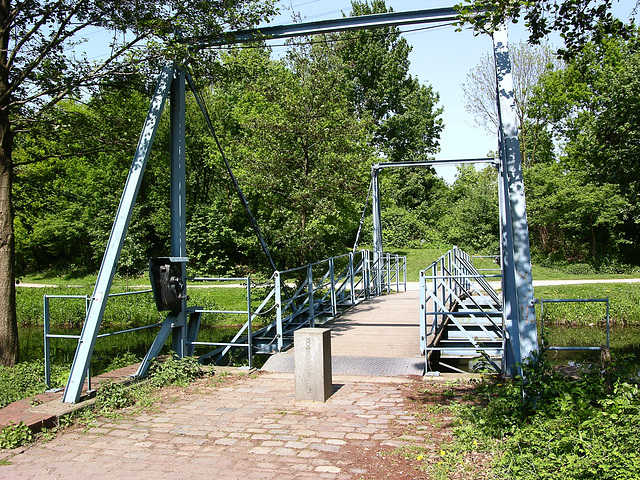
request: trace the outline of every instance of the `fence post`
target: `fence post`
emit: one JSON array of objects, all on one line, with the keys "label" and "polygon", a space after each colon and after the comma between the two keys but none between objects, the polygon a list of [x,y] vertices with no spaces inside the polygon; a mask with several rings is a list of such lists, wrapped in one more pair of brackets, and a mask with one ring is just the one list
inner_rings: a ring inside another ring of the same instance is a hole
[{"label": "fence post", "polygon": [[363,250],[363,279],[365,290],[365,299],[369,299],[371,295],[370,292],[370,269],[369,250]]},{"label": "fence post", "polygon": [[407,265],[406,256],[404,256],[403,259],[403,276],[404,290],[406,293],[407,289]]},{"label": "fence post", "polygon": [[391,267],[390,263],[391,259],[391,255],[392,254],[388,253],[385,255],[386,267],[386,288],[387,294],[389,294],[391,290],[390,282],[391,280]]},{"label": "fence post", "polygon": [[420,284],[420,304],[419,317],[420,339],[420,347],[421,353],[426,355],[427,328],[426,321],[426,286],[425,271],[421,270],[419,274]]},{"label": "fence post", "polygon": [[282,351],[283,345],[283,337],[282,314],[282,304],[281,285],[281,281],[280,272],[276,271],[274,274],[275,282],[275,291],[276,313],[276,329],[278,341],[277,344],[278,351]]},{"label": "fence post", "polygon": [[610,347],[610,318],[609,301],[609,297],[606,297],[606,341],[607,349],[611,348]]},{"label": "fence post", "polygon": [[336,299],[335,278],[334,263],[334,259],[332,256],[329,260],[330,285],[330,291],[332,311],[332,315],[335,317],[337,314],[337,303]]},{"label": "fence post", "polygon": [[251,284],[250,277],[247,277],[247,313],[248,321],[247,326],[248,360],[248,366],[250,370],[252,367],[252,317],[251,308]]},{"label": "fence post", "polygon": [[351,306],[355,306],[355,293],[354,288],[355,290],[354,273],[354,256],[353,252],[349,252],[349,264],[350,286],[350,292]]},{"label": "fence post", "polygon": [[307,268],[307,278],[308,298],[308,302],[309,322],[311,327],[315,327],[315,316],[314,293],[314,288],[313,277],[312,266],[310,263]]},{"label": "fence post", "polygon": [[50,355],[50,340],[48,336],[49,334],[49,299],[47,295],[43,295],[44,321],[44,355],[45,377],[45,383],[47,388],[51,388],[51,378]]}]

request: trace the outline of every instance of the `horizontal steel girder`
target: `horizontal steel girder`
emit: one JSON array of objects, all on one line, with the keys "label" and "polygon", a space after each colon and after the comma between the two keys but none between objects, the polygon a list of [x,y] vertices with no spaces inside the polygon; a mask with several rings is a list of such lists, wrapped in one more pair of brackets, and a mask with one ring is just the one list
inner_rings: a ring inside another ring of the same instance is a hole
[{"label": "horizontal steel girder", "polygon": [[416,167],[439,166],[446,166],[450,165],[486,163],[491,164],[498,164],[499,160],[494,158],[483,157],[485,158],[455,159],[432,160],[426,161],[404,162],[390,162],[374,164],[372,167],[373,170],[379,170],[387,168],[398,167],[404,168],[405,167]]},{"label": "horizontal steel girder", "polygon": [[191,39],[185,39],[184,42],[197,49],[241,43],[257,40],[286,38],[319,34],[333,33],[343,31],[378,28],[415,24],[430,23],[445,23],[457,21],[459,13],[452,7],[439,8],[402,12],[392,12],[312,22],[258,28],[226,33],[221,35],[199,37]]}]

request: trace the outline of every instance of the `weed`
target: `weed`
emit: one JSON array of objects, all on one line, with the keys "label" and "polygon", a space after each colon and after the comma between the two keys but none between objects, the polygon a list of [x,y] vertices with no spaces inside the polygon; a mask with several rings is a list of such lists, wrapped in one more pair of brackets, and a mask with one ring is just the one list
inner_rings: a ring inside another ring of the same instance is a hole
[{"label": "weed", "polygon": [[33,439],[33,435],[30,429],[23,421],[18,424],[12,423],[4,427],[0,432],[0,449],[12,449],[17,448],[29,442]]},{"label": "weed", "polygon": [[459,406],[456,448],[462,451],[496,451],[495,472],[503,477],[527,480],[541,478],[595,478],[602,479],[625,478],[640,478],[640,454],[637,449],[640,438],[637,426],[640,421],[640,388],[628,381],[629,371],[625,361],[606,363],[583,369],[575,378],[561,375],[549,364],[546,351],[542,350],[523,366],[523,376],[512,382],[486,380],[478,385],[476,391],[480,400],[480,405]]},{"label": "weed", "polygon": [[180,359],[171,354],[168,358],[163,361],[157,361],[153,363],[150,370],[151,374],[151,382],[155,387],[160,387],[172,384],[181,386],[185,386],[195,379],[201,377],[204,373],[202,367],[195,357],[187,357]]},{"label": "weed", "polygon": [[106,382],[100,386],[96,396],[96,408],[101,411],[112,411],[121,409],[132,405],[135,401],[135,399],[127,385],[122,383]]}]

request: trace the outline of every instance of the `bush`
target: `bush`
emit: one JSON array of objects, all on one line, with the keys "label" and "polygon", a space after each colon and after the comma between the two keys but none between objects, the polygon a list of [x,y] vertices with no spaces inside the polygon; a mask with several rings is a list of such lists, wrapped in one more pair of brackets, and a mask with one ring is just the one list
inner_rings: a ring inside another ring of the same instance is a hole
[{"label": "bush", "polygon": [[637,367],[632,367],[623,359],[614,364],[607,362],[585,369],[575,378],[564,376],[553,370],[545,358],[547,353],[543,352],[522,367],[524,376],[511,383],[499,383],[495,380],[483,382],[477,389],[482,403],[468,407],[461,406],[459,415],[462,425],[456,430],[459,446],[468,449],[479,443],[484,449],[494,449],[495,467],[501,478],[517,478],[523,480],[546,478],[585,479],[625,479],[640,478],[640,455],[637,446],[640,441],[640,433],[637,426],[640,421],[640,389],[626,380],[638,374]]},{"label": "bush", "polygon": [[172,355],[163,361],[155,361],[151,366],[150,371],[151,383],[156,386],[160,387],[172,384],[182,386],[186,385],[195,379],[203,375],[202,367],[195,357],[185,357],[181,359]]},{"label": "bush", "polygon": [[[43,393],[47,388],[45,382],[45,378],[44,361],[25,362],[20,363],[12,367],[4,367],[0,366],[0,408],[4,408],[8,404],[21,399]],[[52,388],[62,387],[66,382],[67,370],[60,366],[52,365],[51,370]]]}]

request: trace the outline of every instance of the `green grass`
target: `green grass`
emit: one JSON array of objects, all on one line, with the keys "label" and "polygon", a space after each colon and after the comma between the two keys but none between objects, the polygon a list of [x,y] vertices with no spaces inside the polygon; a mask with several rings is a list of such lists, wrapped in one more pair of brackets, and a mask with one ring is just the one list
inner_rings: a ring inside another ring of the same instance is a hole
[{"label": "green grass", "polygon": [[[536,299],[566,299],[609,298],[611,324],[616,325],[640,325],[640,286],[636,284],[609,283],[605,284],[589,284],[534,287],[534,294]],[[604,324],[606,319],[605,303],[563,303],[561,304],[545,304],[544,310],[545,314],[545,322],[577,325]]]},{"label": "green grass", "polygon": [[[615,279],[640,278],[640,273],[613,274],[609,273],[588,274],[582,273],[578,274],[570,272],[583,270],[569,266],[548,267],[535,264],[532,265],[532,275],[534,280],[560,280],[607,279]],[[425,248],[427,249],[395,248],[390,248],[385,251],[407,257],[407,281],[416,283],[419,279],[419,272],[427,267],[441,256],[447,252],[447,249]],[[493,257],[485,258],[478,258],[474,252],[468,252],[473,258],[473,262],[476,267],[481,270],[487,269],[486,274],[499,273],[499,265],[493,261]]]}]

